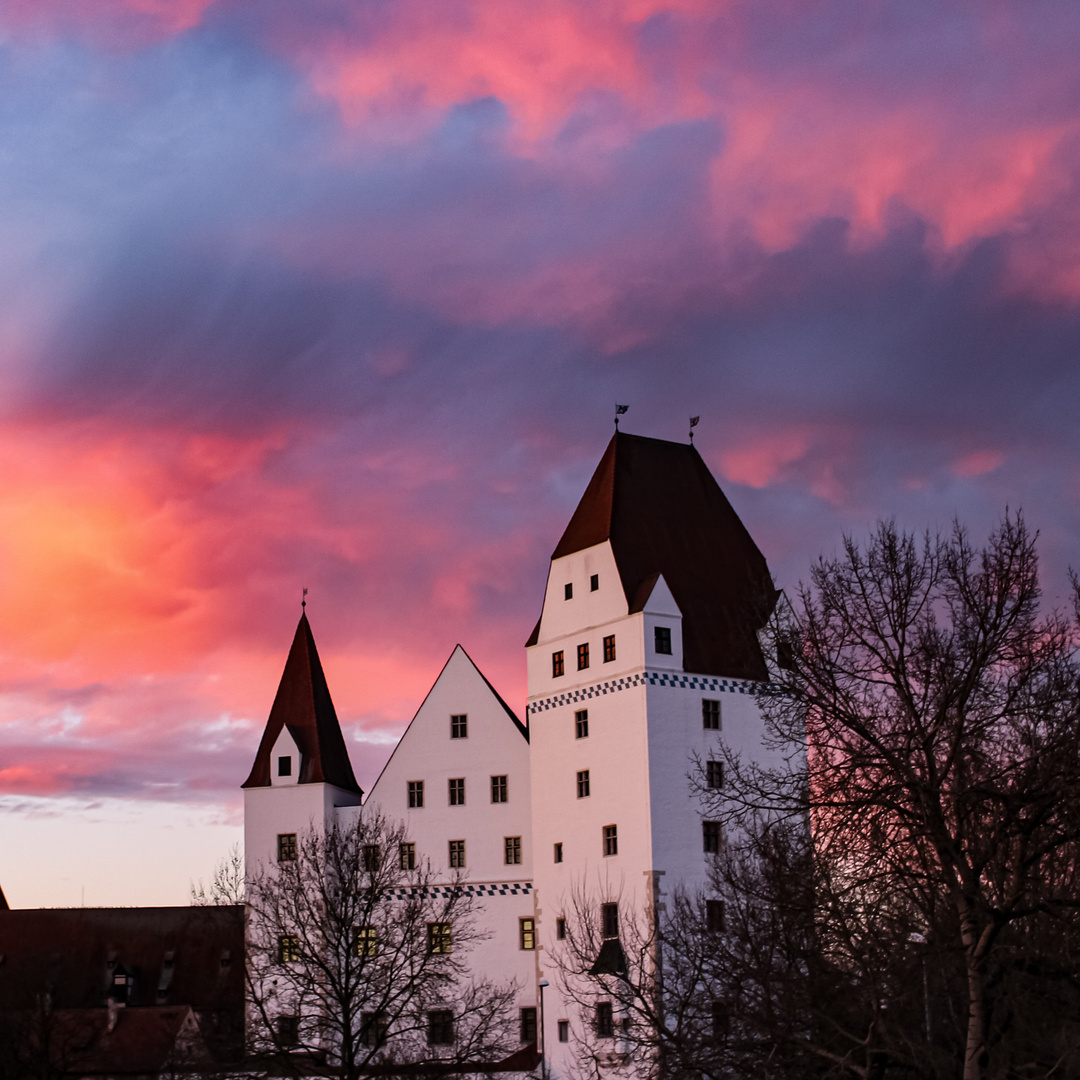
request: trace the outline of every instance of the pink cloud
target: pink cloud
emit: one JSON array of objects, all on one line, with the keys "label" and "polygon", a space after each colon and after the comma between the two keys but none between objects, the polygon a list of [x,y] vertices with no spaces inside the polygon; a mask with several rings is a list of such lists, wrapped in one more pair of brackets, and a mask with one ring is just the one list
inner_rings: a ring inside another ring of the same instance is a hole
[{"label": "pink cloud", "polygon": [[1003,452],[995,450],[982,450],[969,453],[953,462],[951,468],[954,475],[959,478],[972,478],[987,474],[999,468],[1004,464],[1006,457]]}]

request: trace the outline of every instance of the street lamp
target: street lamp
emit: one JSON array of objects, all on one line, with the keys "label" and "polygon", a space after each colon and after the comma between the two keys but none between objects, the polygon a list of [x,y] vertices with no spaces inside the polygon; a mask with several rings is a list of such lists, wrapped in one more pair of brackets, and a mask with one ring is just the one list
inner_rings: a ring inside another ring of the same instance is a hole
[{"label": "street lamp", "polygon": [[545,979],[541,979],[538,984],[540,993],[539,1000],[539,1041],[540,1043],[539,1050],[541,1057],[541,1077],[545,1080],[547,1076],[546,1065],[546,1038],[544,1026],[544,989],[550,985],[549,981]]}]

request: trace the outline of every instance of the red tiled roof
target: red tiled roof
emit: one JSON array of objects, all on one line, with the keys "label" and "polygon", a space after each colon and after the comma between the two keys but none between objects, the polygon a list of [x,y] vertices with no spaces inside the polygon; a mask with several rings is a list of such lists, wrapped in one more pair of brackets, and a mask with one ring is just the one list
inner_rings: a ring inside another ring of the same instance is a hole
[{"label": "red tiled roof", "polygon": [[[551,558],[555,559],[610,540],[630,612],[642,610],[658,574],[662,574],[683,616],[684,669],[689,672],[757,680],[767,679],[767,670],[756,635],[771,612],[777,596],[766,561],[695,448],[690,445],[620,433],[612,438]],[[528,644],[537,641],[538,626]]]},{"label": "red tiled roof", "polygon": [[302,759],[299,783],[329,783],[345,790],[362,793],[353,773],[344,739],[321,665],[306,613],[301,616],[251,772],[242,787],[271,786],[271,751],[283,728],[287,726],[301,752]]}]

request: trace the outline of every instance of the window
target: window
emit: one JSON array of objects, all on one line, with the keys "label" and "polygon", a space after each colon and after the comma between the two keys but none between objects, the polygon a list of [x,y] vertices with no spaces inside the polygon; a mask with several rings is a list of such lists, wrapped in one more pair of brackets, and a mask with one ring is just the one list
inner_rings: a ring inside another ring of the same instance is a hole
[{"label": "window", "polygon": [[590,793],[590,777],[589,770],[577,771],[577,798],[589,797]]},{"label": "window", "polygon": [[433,955],[449,955],[452,951],[452,944],[451,925],[446,922],[427,923],[428,943],[429,953]]},{"label": "window", "polygon": [[564,675],[564,652],[562,650],[552,653],[552,677],[560,677]]},{"label": "window", "polygon": [[706,928],[708,932],[720,932],[724,930],[725,926],[725,908],[724,901],[717,899],[706,899]]},{"label": "window", "polygon": [[563,862],[563,845],[560,841],[554,844],[554,862],[559,863]]},{"label": "window", "polygon": [[566,583],[564,586],[564,600],[568,600],[572,599],[573,595],[573,587],[572,583]]},{"label": "window", "polygon": [[721,718],[720,703],[718,700],[702,699],[702,706],[703,728],[709,730],[721,730]]},{"label": "window", "polygon": [[588,643],[584,643],[577,646],[577,664],[578,670],[583,670],[589,668],[589,647]]},{"label": "window", "polygon": [[454,1041],[454,1018],[451,1010],[436,1010],[428,1013],[428,1045],[452,1045]]},{"label": "window", "polygon": [[654,629],[654,645],[656,653],[668,655],[672,654],[671,639],[671,631],[669,627],[657,626]]},{"label": "window", "polygon": [[507,775],[491,776],[491,803],[506,803],[508,800]]},{"label": "window", "polygon": [[569,1042],[569,1024],[568,1020],[558,1020],[558,1041],[564,1043]]},{"label": "window", "polygon": [[536,945],[535,932],[535,925],[533,917],[519,918],[519,937],[520,949],[528,951],[535,950]]},{"label": "window", "polygon": [[582,710],[575,711],[575,737],[579,739],[588,737],[589,731],[588,710]]},{"label": "window", "polygon": [[286,777],[291,776],[292,771],[291,766],[292,760],[291,756],[280,756],[278,759],[278,773],[279,777]]},{"label": "window", "polygon": [[377,954],[377,928],[370,926],[361,926],[354,928],[354,955],[359,958],[370,957]]},{"label": "window", "polygon": [[601,928],[603,940],[619,938],[619,928],[618,907],[617,903],[603,903],[601,907]]},{"label": "window", "polygon": [[794,644],[790,638],[782,637],[777,641],[777,666],[782,670],[793,670],[795,666],[795,655]]},{"label": "window", "polygon": [[566,936],[566,921],[564,917],[558,917],[556,920],[556,940],[565,940]]},{"label": "window", "polygon": [[616,658],[615,635],[611,635],[603,637],[603,659],[605,663],[614,661]]},{"label": "window", "polygon": [[611,1002],[601,1002],[596,1004],[595,1021],[596,1033],[599,1038],[614,1038],[614,1026],[613,1007]]},{"label": "window", "polygon": [[717,790],[723,788],[723,763],[718,761],[709,760],[706,764],[706,782],[709,789]]},{"label": "window", "polygon": [[364,1046],[377,1048],[382,1046],[386,1041],[388,1030],[388,1022],[383,1011],[361,1013],[361,1041]]},{"label": "window", "polygon": [[280,1046],[287,1049],[295,1048],[299,1043],[299,1017],[290,1015],[282,1015],[275,1018],[275,1022],[277,1041]]},{"label": "window", "polygon": [[719,1043],[726,1042],[730,1032],[730,1014],[724,1002],[714,1001],[711,1004],[711,1022],[713,1039]]},{"label": "window", "polygon": [[520,1009],[520,1041],[525,1044],[534,1043],[537,1041],[537,1011],[535,1007],[524,1007]]},{"label": "window", "polygon": [[364,845],[362,851],[363,866],[365,871],[373,873],[378,871],[381,866],[381,849],[380,845],[374,844],[369,845]]},{"label": "window", "polygon": [[706,853],[717,854],[720,852],[721,844],[721,823],[714,821],[703,821],[703,849]]},{"label": "window", "polygon": [[449,796],[449,806],[465,805],[465,778],[454,778],[449,780],[448,784]]},{"label": "window", "polygon": [[416,867],[416,844],[413,842],[404,842],[399,845],[399,866],[401,870],[414,870]]},{"label": "window", "polygon": [[590,591],[598,591],[599,587],[599,574],[593,574],[590,578]]},{"label": "window", "polygon": [[297,935],[291,934],[278,935],[278,959],[279,963],[290,963],[299,961],[300,957],[299,939]]},{"label": "window", "polygon": [[506,837],[504,841],[505,865],[516,865],[521,863],[521,837]]},{"label": "window", "polygon": [[424,781],[420,780],[416,781],[409,781],[407,785],[408,801],[408,806],[410,809],[417,808],[423,808],[424,804]]},{"label": "window", "polygon": [[451,739],[462,739],[467,737],[467,714],[457,714],[451,716]]},{"label": "window", "polygon": [[617,829],[616,825],[603,826],[603,852],[604,856],[610,856],[617,855],[618,851]]},{"label": "window", "polygon": [[449,840],[449,865],[451,869],[461,869],[465,867],[465,839]]},{"label": "window", "polygon": [[297,860],[297,837],[295,833],[278,834],[277,841],[277,854],[278,862],[289,862]]}]

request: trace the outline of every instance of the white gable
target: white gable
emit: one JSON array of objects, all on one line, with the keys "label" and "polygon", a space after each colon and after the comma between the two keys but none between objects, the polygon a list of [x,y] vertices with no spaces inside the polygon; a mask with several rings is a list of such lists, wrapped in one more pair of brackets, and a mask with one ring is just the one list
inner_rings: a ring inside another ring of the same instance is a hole
[{"label": "white gable", "polygon": [[681,618],[682,614],[662,574],[657,579],[643,609],[648,615],[658,615]]},{"label": "white gable", "polygon": [[[286,725],[281,731],[273,746],[270,763],[271,777],[271,787],[297,785],[302,762],[301,752]],[[287,773],[282,776],[282,764],[287,759]]]}]

